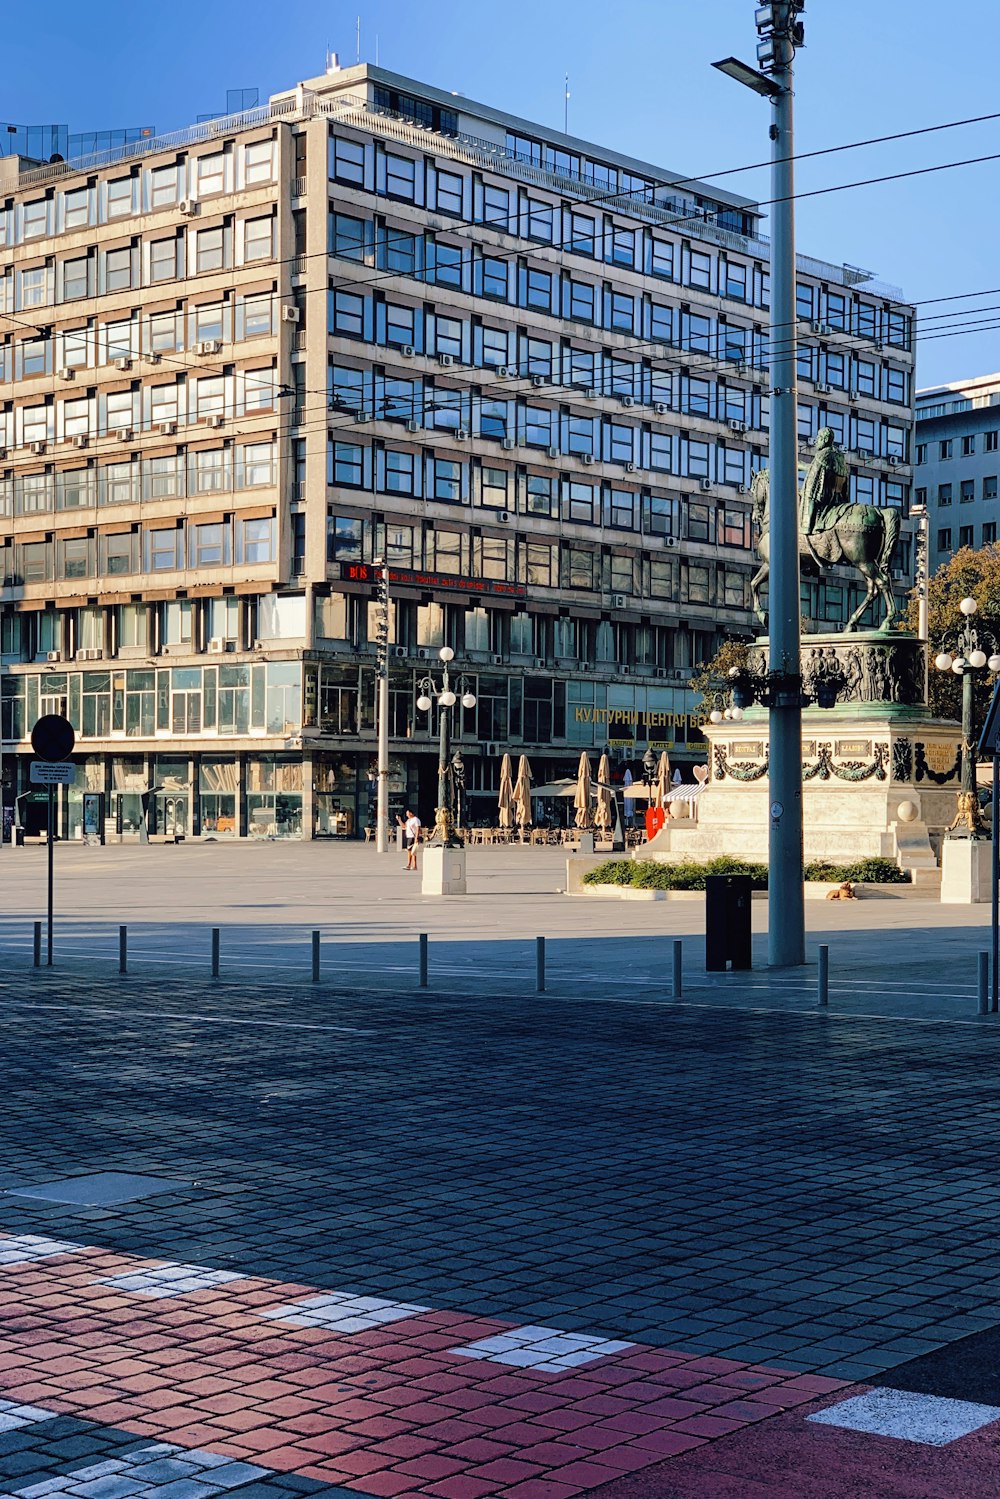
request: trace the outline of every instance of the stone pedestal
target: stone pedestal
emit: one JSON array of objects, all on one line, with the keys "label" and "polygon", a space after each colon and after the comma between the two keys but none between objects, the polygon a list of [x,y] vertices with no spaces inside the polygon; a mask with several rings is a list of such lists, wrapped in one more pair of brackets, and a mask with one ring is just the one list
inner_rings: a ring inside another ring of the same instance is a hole
[{"label": "stone pedestal", "polygon": [[467,893],[466,882],[466,850],[462,847],[450,848],[435,844],[426,846],[422,849],[422,878],[421,891],[423,895],[463,895]]},{"label": "stone pedestal", "polygon": [[989,902],[991,895],[992,841],[984,839],[944,838],[942,856],[941,903],[965,904]]}]

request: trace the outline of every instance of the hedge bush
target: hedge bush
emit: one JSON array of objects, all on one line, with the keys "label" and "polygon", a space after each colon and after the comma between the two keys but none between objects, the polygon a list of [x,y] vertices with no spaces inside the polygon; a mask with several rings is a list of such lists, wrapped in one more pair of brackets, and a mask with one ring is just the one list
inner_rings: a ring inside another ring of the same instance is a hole
[{"label": "hedge bush", "polygon": [[[582,883],[586,885],[627,887],[642,889],[679,890],[703,890],[708,875],[749,875],[753,890],[767,890],[768,866],[721,855],[705,863],[685,862],[668,864],[645,860],[611,860],[585,873]],[[815,862],[806,866],[805,877],[809,882],[896,884],[910,883],[909,876],[888,859],[872,858],[844,866]]]}]

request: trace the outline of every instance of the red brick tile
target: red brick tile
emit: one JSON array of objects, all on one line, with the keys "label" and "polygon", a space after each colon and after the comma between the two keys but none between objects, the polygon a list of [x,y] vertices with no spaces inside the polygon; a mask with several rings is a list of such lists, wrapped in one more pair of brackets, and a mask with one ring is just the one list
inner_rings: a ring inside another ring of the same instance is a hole
[{"label": "red brick tile", "polygon": [[392,1456],[369,1449],[346,1453],[336,1459],[336,1468],[343,1473],[351,1475],[364,1475],[386,1469],[396,1467],[396,1461]]},{"label": "red brick tile", "polygon": [[362,1493],[380,1496],[394,1496],[407,1493],[424,1492],[422,1480],[387,1470],[353,1478],[350,1485],[352,1490]]},{"label": "red brick tile", "polygon": [[774,1406],[762,1401],[747,1399],[739,1399],[714,1407],[710,1414],[751,1423],[776,1414]]},{"label": "red brick tile", "polygon": [[328,1431],[320,1435],[302,1438],[298,1444],[303,1450],[332,1457],[355,1450],[364,1444],[363,1438],[336,1431]]},{"label": "red brick tile", "polygon": [[420,1492],[425,1495],[433,1496],[437,1499],[484,1499],[488,1495],[493,1495],[497,1492],[495,1484],[489,1480],[475,1479],[465,1473],[424,1486]]},{"label": "red brick tile", "polygon": [[601,1484],[621,1477],[620,1470],[590,1461],[582,1460],[558,1469],[549,1476],[556,1481],[581,1488],[594,1488]]},{"label": "red brick tile", "polygon": [[564,1401],[558,1396],[543,1390],[532,1390],[513,1397],[503,1402],[506,1407],[536,1412],[544,1412],[564,1407]]},{"label": "red brick tile", "polygon": [[537,1478],[504,1490],[504,1499],[569,1499],[582,1492],[581,1486],[573,1484],[564,1484],[556,1478]]},{"label": "red brick tile", "polygon": [[637,1471],[662,1461],[662,1454],[655,1453],[649,1449],[639,1448],[631,1443],[603,1450],[598,1457],[602,1464],[618,1469],[623,1473]]},{"label": "red brick tile", "polygon": [[379,1443],[379,1450],[402,1459],[422,1456],[441,1449],[441,1443],[422,1436],[409,1434],[395,1437]]},{"label": "red brick tile", "polygon": [[508,1455],[513,1450],[510,1446],[498,1441],[481,1437],[471,1437],[455,1445],[443,1448],[442,1455],[463,1461],[466,1465],[487,1462]]},{"label": "red brick tile", "polygon": [[678,1422],[673,1429],[685,1434],[713,1438],[723,1436],[740,1429],[745,1423],[731,1420],[713,1415],[705,1415]]},{"label": "red brick tile", "polygon": [[428,1480],[436,1480],[451,1477],[468,1469],[470,1464],[459,1459],[450,1458],[437,1453],[405,1460],[394,1467],[393,1471]]},{"label": "red brick tile", "polygon": [[409,1432],[413,1429],[412,1423],[390,1417],[378,1416],[359,1423],[352,1424],[346,1428],[349,1434],[369,1440],[379,1441]]},{"label": "red brick tile", "polygon": [[633,1445],[658,1453],[664,1458],[674,1456],[705,1444],[705,1438],[682,1433],[674,1429],[646,1434],[636,1438]]},{"label": "red brick tile", "polygon": [[511,1457],[505,1457],[469,1470],[468,1476],[476,1478],[489,1479],[496,1485],[506,1485],[536,1477],[544,1471],[540,1466],[521,1461]]},{"label": "red brick tile", "polygon": [[592,1455],[588,1449],[579,1444],[567,1441],[559,1442],[553,1440],[520,1449],[515,1456],[521,1460],[537,1465],[542,1468],[556,1468],[572,1462],[587,1459]]}]

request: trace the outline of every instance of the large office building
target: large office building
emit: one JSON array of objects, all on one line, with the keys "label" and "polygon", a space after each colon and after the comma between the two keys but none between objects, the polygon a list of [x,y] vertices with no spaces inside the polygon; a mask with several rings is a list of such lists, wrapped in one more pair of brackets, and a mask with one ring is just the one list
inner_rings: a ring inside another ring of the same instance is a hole
[{"label": "large office building", "polygon": [[991,545],[998,540],[998,483],[1000,479],[1000,373],[935,386],[917,392],[914,485],[914,506],[926,511],[929,566],[932,573],[961,548]]},{"label": "large office building", "polygon": [[[67,161],[0,160],[0,489],[5,520],[1,605],[5,804],[29,791],[29,730],[39,713],[65,712],[77,729],[78,778],[59,808],[63,834],[76,836],[98,806],[109,830],[208,837],[357,835],[372,817],[377,623],[373,562],[385,555],[391,568],[390,725],[392,795],[430,815],[436,792],[436,725],[415,704],[446,643],[478,701],[456,721],[472,817],[489,814],[502,750],[527,752],[537,782],[574,770],[580,751],[610,747],[619,764],[665,746],[680,765],[704,758],[689,675],[727,633],[751,634],[751,470],[767,463],[769,253],[756,203],[373,67],[335,67],[258,108]],[[801,460],[824,424],[852,454],[855,496],[908,511],[912,406],[911,309],[894,289],[853,268],[802,257],[798,280]],[[837,626],[861,597],[853,573],[802,580],[806,624]]]}]

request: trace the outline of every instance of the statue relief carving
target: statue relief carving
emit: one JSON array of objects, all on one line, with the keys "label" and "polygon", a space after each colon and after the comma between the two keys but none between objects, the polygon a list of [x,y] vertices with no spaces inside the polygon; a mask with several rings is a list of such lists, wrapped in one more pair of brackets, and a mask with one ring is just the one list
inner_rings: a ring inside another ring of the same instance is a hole
[{"label": "statue relief carving", "polygon": [[[803,685],[806,692],[815,697],[818,683],[824,679],[837,682],[837,703],[842,706],[854,703],[881,703],[915,707],[924,707],[925,647],[911,638],[885,643],[843,643],[809,646],[809,637],[805,637],[802,664]],[[754,675],[767,675],[767,653],[755,648],[748,655],[748,669]]]}]

